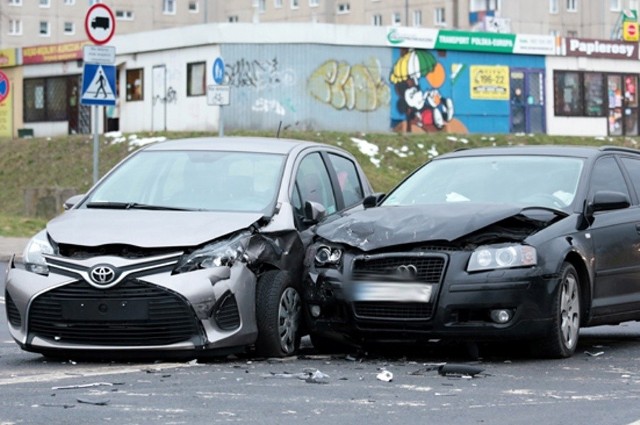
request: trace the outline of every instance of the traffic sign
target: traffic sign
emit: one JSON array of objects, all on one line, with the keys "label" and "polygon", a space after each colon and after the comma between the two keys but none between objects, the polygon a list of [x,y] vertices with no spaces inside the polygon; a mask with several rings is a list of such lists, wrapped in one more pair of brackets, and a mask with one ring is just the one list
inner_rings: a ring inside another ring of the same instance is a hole
[{"label": "traffic sign", "polygon": [[225,106],[230,104],[230,86],[214,85],[207,85],[207,104],[214,106]]},{"label": "traffic sign", "polygon": [[225,67],[223,59],[220,57],[218,57],[214,60],[212,68],[213,80],[216,85],[221,85],[224,81]]},{"label": "traffic sign", "polygon": [[8,97],[10,89],[10,84],[9,79],[5,73],[1,71],[0,72],[0,103],[1,103]]},{"label": "traffic sign", "polygon": [[116,50],[115,46],[96,45],[92,45],[88,44],[83,47],[83,60],[85,63],[102,64],[112,65],[115,64]]},{"label": "traffic sign", "polygon": [[99,45],[106,44],[113,36],[115,32],[115,18],[113,13],[107,5],[101,3],[97,3],[90,7],[85,17],[85,30],[87,35],[92,42]]},{"label": "traffic sign", "polygon": [[116,74],[114,65],[106,65],[85,63],[83,73],[82,83],[81,104],[86,105],[113,106],[116,102]]}]

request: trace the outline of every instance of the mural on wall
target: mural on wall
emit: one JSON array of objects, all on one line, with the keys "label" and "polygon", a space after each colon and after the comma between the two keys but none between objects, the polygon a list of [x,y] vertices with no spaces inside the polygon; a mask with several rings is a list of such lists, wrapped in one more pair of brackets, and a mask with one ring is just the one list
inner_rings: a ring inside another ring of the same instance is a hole
[{"label": "mural on wall", "polygon": [[312,97],[339,110],[355,110],[363,112],[369,112],[374,111],[380,107],[388,105],[390,100],[390,89],[382,77],[381,65],[378,59],[372,57],[364,62],[351,65],[347,62],[330,59],[326,61],[313,71],[307,81],[307,88]]},{"label": "mural on wall", "polygon": [[458,120],[454,118],[455,108],[453,96],[445,89],[445,84],[452,76],[447,76],[445,65],[439,61],[434,54],[426,50],[410,49],[399,49],[399,54],[392,67],[390,78],[395,90],[395,104],[392,104],[392,130],[402,132],[423,131],[427,132],[445,130],[460,133],[467,133],[466,127]]}]

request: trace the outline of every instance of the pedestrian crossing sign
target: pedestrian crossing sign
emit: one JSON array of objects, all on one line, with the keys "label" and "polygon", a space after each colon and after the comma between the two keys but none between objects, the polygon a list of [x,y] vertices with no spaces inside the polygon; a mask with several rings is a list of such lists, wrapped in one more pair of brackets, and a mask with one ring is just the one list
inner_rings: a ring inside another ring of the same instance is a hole
[{"label": "pedestrian crossing sign", "polygon": [[85,105],[112,106],[116,104],[116,73],[114,65],[93,64],[85,63],[83,73],[81,103]]}]

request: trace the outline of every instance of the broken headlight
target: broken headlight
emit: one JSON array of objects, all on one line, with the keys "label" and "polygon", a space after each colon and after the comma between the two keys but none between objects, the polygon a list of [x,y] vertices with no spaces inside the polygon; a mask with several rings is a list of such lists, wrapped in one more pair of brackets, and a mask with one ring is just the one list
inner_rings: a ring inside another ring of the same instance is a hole
[{"label": "broken headlight", "polygon": [[479,246],[472,254],[467,267],[467,271],[471,272],[498,269],[522,267],[535,266],[537,263],[537,253],[534,247],[526,245],[507,245],[499,247]]},{"label": "broken headlight", "polygon": [[327,266],[338,265],[342,257],[343,252],[341,248],[334,247],[326,245],[318,245],[315,250],[314,261],[317,266]]},{"label": "broken headlight", "polygon": [[54,249],[48,238],[45,230],[43,230],[35,235],[28,243],[23,253],[23,258],[26,270],[38,274],[47,275],[49,272],[48,266],[44,257],[45,254],[52,255],[54,254]]},{"label": "broken headlight", "polygon": [[206,268],[226,266],[232,266],[236,260],[244,258],[247,245],[251,235],[250,232],[241,232],[228,239],[218,241],[214,242],[183,256],[176,267],[175,272],[182,273]]}]

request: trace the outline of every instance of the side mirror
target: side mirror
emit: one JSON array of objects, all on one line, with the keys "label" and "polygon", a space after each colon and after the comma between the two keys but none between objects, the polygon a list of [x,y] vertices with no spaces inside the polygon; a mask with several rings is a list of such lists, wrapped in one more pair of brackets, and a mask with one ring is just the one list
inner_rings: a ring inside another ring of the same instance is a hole
[{"label": "side mirror", "polygon": [[385,193],[375,193],[373,194],[368,196],[364,198],[363,202],[363,206],[365,209],[370,208],[377,206],[380,202],[385,197]]},{"label": "side mirror", "polygon": [[75,195],[67,199],[63,204],[63,206],[64,210],[68,210],[74,207],[84,196],[84,194],[78,194],[80,195]]},{"label": "side mirror", "polygon": [[306,201],[304,207],[304,220],[305,224],[315,224],[317,223],[327,216],[326,210],[322,204],[316,202],[310,201]]},{"label": "side mirror", "polygon": [[601,211],[606,211],[611,210],[628,208],[630,205],[630,201],[627,195],[620,192],[610,191],[597,191],[594,195],[593,200],[588,209],[590,213]]}]

